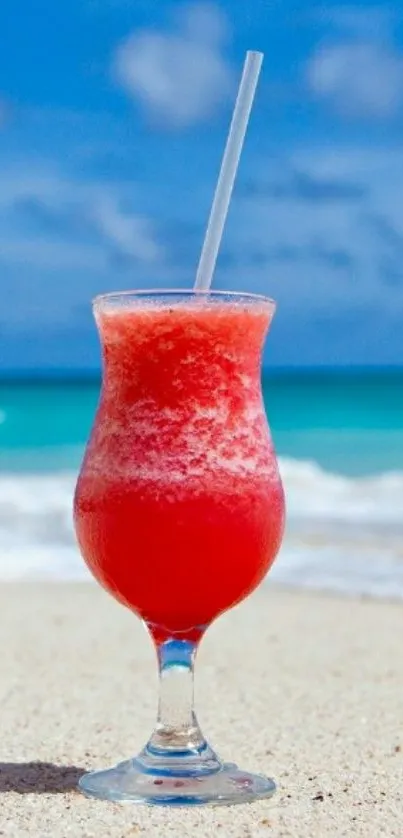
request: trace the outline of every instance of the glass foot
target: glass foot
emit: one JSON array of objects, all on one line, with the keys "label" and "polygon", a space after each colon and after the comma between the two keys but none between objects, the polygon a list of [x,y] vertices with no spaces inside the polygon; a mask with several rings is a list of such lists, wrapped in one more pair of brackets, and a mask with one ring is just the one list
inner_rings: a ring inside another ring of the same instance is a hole
[{"label": "glass foot", "polygon": [[183,806],[241,804],[271,797],[276,789],[275,783],[262,775],[255,775],[239,770],[235,764],[225,763],[209,773],[198,774],[196,771],[187,775],[178,776],[178,772],[167,769],[164,773],[147,770],[139,760],[133,759],[121,763],[114,768],[85,774],[79,781],[79,789],[87,796],[118,802],[144,803],[151,805],[160,805]]}]

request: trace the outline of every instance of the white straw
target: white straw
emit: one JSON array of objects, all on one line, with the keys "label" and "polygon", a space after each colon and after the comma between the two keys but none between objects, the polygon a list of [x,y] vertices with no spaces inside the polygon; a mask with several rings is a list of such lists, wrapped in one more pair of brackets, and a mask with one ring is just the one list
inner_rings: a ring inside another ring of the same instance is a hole
[{"label": "white straw", "polygon": [[231,123],[206,232],[195,281],[195,290],[202,291],[208,291],[210,287],[225,223],[235,179],[249,119],[263,58],[263,53],[252,51],[247,51],[243,71]]}]

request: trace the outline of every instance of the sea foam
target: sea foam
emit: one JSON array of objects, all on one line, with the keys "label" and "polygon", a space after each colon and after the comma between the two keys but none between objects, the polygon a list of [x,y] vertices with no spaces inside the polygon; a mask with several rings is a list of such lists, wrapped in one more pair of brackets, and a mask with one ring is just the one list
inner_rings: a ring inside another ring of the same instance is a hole
[{"label": "sea foam", "polygon": [[[270,575],[270,581],[289,585],[382,596],[403,597],[403,472],[389,472],[372,477],[351,478],[326,472],[313,462],[285,459],[279,462],[287,499],[287,524],[284,544]],[[76,545],[72,520],[72,503],[76,474],[69,471],[43,474],[6,473],[0,474],[0,580],[42,579],[77,580],[90,578]]]}]

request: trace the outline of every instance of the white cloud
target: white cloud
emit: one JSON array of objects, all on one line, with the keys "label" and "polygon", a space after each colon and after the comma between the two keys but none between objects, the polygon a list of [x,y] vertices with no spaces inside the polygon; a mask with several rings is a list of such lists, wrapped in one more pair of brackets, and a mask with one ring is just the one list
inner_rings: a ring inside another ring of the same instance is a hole
[{"label": "white cloud", "polygon": [[[363,212],[380,216],[403,238],[403,218],[401,210],[401,197],[403,190],[403,150],[397,147],[371,149],[365,146],[359,146],[355,148],[344,147],[312,152],[301,153],[295,157],[297,164],[306,167],[307,171],[338,180],[346,180],[365,186],[368,196],[364,206],[346,205],[345,212],[351,218]],[[368,253],[372,261],[375,254],[379,253],[380,243],[372,233],[368,246]],[[350,236],[351,243],[355,242],[351,231]],[[361,251],[362,257],[365,251]]]},{"label": "white cloud", "polygon": [[205,3],[201,2],[182,6],[180,10],[177,14],[178,28],[182,28],[184,34],[187,34],[190,39],[199,43],[205,43],[211,47],[215,44],[219,47],[224,43],[228,35],[228,22],[222,11],[213,3]]},{"label": "white cloud", "polygon": [[[106,267],[110,250],[140,263],[157,262],[163,258],[163,249],[159,246],[152,221],[123,207],[122,201],[127,198],[129,186],[78,180],[65,176],[58,166],[46,163],[47,162],[4,166],[0,174],[2,187],[0,193],[0,260],[12,264],[28,263],[41,268],[69,267],[99,270]],[[47,218],[53,222],[53,232],[39,231],[35,237],[24,228],[23,209],[31,202],[31,212],[47,212]]]},{"label": "white cloud", "polygon": [[110,197],[106,197],[96,204],[93,210],[93,216],[97,225],[105,237],[118,248],[122,254],[144,262],[153,263],[163,258],[163,250],[156,241],[152,224],[147,218],[122,211],[117,201]]},{"label": "white cloud", "polygon": [[223,47],[226,31],[226,23],[217,6],[206,4],[183,6],[181,14],[173,28],[165,31],[143,30],[136,31],[118,48],[114,63],[114,74],[124,89],[142,105],[148,115],[172,127],[181,128],[203,121],[212,115],[225,100],[232,89],[232,74],[231,69],[223,54]]},{"label": "white cloud", "polygon": [[403,57],[388,44],[372,42],[347,42],[324,45],[317,50],[308,64],[307,73],[307,80],[309,88],[318,99],[328,103],[340,114],[354,117],[387,118],[395,116],[403,105]]},{"label": "white cloud", "polygon": [[[291,153],[286,161],[269,163],[258,172],[256,194],[250,193],[246,207],[243,201],[234,205],[228,232],[229,246],[233,264],[228,272],[231,283],[237,283],[253,270],[254,290],[265,291],[281,301],[281,306],[301,313],[304,318],[313,318],[315,311],[345,312],[354,307],[372,306],[390,317],[403,310],[403,218],[401,212],[401,196],[403,189],[403,151],[397,148],[371,150],[366,146],[354,148],[344,147],[304,149]],[[263,186],[287,177],[287,172],[297,171],[326,184],[350,184],[357,187],[357,196],[334,200],[329,188],[329,199],[305,200],[285,195],[280,200],[269,188],[266,193]],[[255,268],[247,259],[255,253],[262,259]],[[396,280],[388,285],[388,274]]]},{"label": "white cloud", "polygon": [[0,169],[1,186],[0,195],[0,210],[9,209],[16,202],[26,198],[39,200],[50,204],[62,200],[68,190],[72,187],[72,183],[63,177],[56,166],[49,163],[43,163],[31,160],[28,165],[24,162],[5,161]]}]

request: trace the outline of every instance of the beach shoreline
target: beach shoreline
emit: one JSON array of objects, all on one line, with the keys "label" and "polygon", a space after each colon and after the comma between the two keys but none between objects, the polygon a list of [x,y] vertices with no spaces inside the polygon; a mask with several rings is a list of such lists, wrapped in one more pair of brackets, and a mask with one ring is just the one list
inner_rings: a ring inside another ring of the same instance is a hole
[{"label": "beach shoreline", "polygon": [[57,838],[124,838],[135,835],[204,838],[217,832],[224,836],[265,836],[311,838],[330,836],[400,836],[403,805],[403,736],[401,725],[403,606],[399,602],[346,597],[320,592],[290,591],[268,583],[246,602],[217,621],[201,644],[196,672],[197,711],[204,731],[222,758],[238,762],[243,768],[270,774],[279,785],[273,800],[253,805],[219,809],[165,810],[105,803],[85,799],[74,790],[79,775],[86,770],[110,765],[137,753],[154,721],[157,689],[154,652],[139,621],[91,583],[15,583],[0,584],[0,635],[2,652],[0,789],[1,794],[0,833],[5,836],[53,836]]}]

